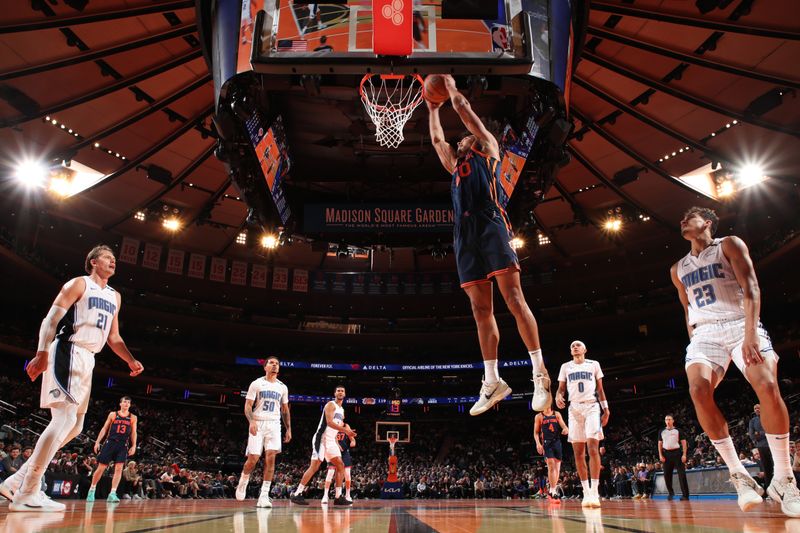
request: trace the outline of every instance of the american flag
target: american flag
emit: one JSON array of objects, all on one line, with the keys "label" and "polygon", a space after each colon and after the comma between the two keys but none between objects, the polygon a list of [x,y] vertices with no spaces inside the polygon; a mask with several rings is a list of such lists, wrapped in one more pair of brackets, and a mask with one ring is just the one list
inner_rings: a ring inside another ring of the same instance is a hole
[{"label": "american flag", "polygon": [[308,41],[298,39],[298,40],[283,39],[278,41],[277,52],[304,52],[308,51]]}]

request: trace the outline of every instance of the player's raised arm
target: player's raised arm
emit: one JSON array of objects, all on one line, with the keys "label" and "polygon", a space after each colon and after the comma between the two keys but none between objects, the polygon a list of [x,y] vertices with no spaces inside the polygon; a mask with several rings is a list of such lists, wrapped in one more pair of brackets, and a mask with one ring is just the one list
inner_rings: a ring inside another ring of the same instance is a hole
[{"label": "player's raised arm", "polygon": [[728,260],[733,268],[736,279],[742,290],[745,321],[744,339],[742,346],[742,353],[746,365],[758,364],[764,361],[760,351],[760,347],[757,330],[760,312],[760,290],[757,278],[746,244],[739,238],[735,236],[731,236],[722,240],[722,252]]},{"label": "player's raised arm", "polygon": [[455,151],[451,145],[446,141],[444,132],[441,123],[439,113],[442,103],[433,103],[426,100],[429,111],[429,126],[431,141],[442,164],[447,171],[452,174],[455,170],[457,158]]},{"label": "player's raised arm", "polygon": [[118,318],[121,307],[121,296],[117,292],[117,312],[112,320],[111,326],[107,341],[108,345],[114,353],[128,364],[130,371],[130,375],[135,377],[142,373],[144,369],[142,363],[135,359],[127,347],[119,332],[119,325]]},{"label": "player's raised arm", "polygon": [[678,263],[675,263],[670,270],[671,279],[678,293],[679,299],[684,309],[685,323],[690,340],[693,333],[693,329],[689,322],[689,316],[688,312],[689,304],[688,298],[686,294],[686,290],[677,273],[678,267]]},{"label": "player's raised arm", "polygon": [[474,135],[487,155],[499,160],[499,146],[496,138],[488,131],[483,123],[473,110],[467,98],[460,93],[457,88],[453,77],[449,75],[443,75],[444,82],[454,109],[469,132]]},{"label": "player's raised arm", "polygon": [[64,285],[55,299],[51,307],[40,326],[38,345],[36,355],[27,365],[26,372],[33,382],[46,370],[49,356],[49,347],[56,335],[58,324],[72,306],[80,299],[84,292],[86,282],[80,277],[71,280]]}]

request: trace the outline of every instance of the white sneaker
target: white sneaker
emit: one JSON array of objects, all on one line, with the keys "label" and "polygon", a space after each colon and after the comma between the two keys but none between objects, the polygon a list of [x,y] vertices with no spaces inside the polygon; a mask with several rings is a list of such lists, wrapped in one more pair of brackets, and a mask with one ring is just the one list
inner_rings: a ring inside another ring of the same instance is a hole
[{"label": "white sneaker", "polygon": [[0,496],[4,497],[10,502],[12,502],[14,498],[14,492],[9,485],[4,482],[0,484]]},{"label": "white sneaker", "polygon": [[585,508],[600,508],[600,503],[598,498],[590,491],[590,492],[584,495],[581,505]]},{"label": "white sneaker", "polygon": [[329,503],[329,502],[328,498],[323,498],[321,501],[321,505],[328,505]]},{"label": "white sneaker", "polygon": [[247,483],[242,484],[241,480],[236,489],[235,496],[236,500],[241,501],[242,501],[246,498]]},{"label": "white sneaker", "polygon": [[532,410],[539,412],[544,411],[547,407],[551,405],[552,399],[550,388],[551,382],[549,375],[545,372],[537,372],[533,374],[534,391],[531,403]]},{"label": "white sneaker", "polygon": [[260,508],[272,508],[272,502],[268,494],[262,492],[257,502],[257,507]]},{"label": "white sneaker", "polygon": [[738,503],[742,511],[749,511],[755,506],[763,502],[763,498],[764,491],[749,474],[737,472],[730,475],[730,481],[736,489],[738,494]]},{"label": "white sneaker", "polygon": [[781,503],[781,509],[784,514],[791,517],[800,517],[800,491],[797,486],[794,477],[778,478],[774,476],[768,488],[767,492],[774,501]]},{"label": "white sneaker", "polygon": [[45,495],[43,498],[39,492],[28,495],[19,494],[9,506],[9,511],[26,512],[59,512],[64,511],[66,507],[64,504],[54,501]]},{"label": "white sneaker", "polygon": [[470,410],[470,416],[476,416],[482,414],[488,410],[512,392],[512,390],[504,380],[500,379],[497,383],[489,384],[483,380],[478,400],[475,403]]}]

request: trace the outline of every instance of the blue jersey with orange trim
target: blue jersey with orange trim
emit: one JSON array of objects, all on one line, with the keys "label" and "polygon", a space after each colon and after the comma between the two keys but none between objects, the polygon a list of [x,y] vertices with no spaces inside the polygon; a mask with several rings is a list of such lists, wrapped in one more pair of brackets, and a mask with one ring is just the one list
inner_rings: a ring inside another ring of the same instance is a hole
[{"label": "blue jersey with orange trim", "polygon": [[543,435],[543,440],[548,443],[560,439],[561,428],[556,415],[555,414],[547,416],[543,414],[541,424],[541,431]]},{"label": "blue jersey with orange trim", "polygon": [[451,195],[455,219],[455,224],[459,224],[461,218],[472,213],[489,208],[496,208],[500,213],[507,228],[511,229],[506,213],[499,201],[498,192],[500,173],[500,161],[477,150],[473,147],[465,156],[457,160],[456,168],[452,175],[451,188]]},{"label": "blue jersey with orange trim", "polygon": [[127,443],[130,436],[132,423],[130,413],[127,417],[123,417],[117,412],[115,412],[115,417],[110,426],[107,441],[123,442]]},{"label": "blue jersey with orange trim", "polygon": [[337,442],[341,448],[343,453],[349,453],[350,447],[351,442],[349,437],[343,432],[339,432],[337,435]]}]

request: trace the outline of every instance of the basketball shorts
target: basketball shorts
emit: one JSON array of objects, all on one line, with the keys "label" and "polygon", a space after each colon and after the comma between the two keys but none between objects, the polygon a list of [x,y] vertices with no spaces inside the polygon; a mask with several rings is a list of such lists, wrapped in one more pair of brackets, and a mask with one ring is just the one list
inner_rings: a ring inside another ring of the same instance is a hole
[{"label": "basketball shorts", "polygon": [[321,437],[312,440],[312,453],[311,460],[327,461],[330,462],[334,458],[343,456],[336,440],[336,435],[330,436],[324,433]]},{"label": "basketball shorts", "polygon": [[282,449],[282,433],[280,420],[263,420],[256,421],[258,427],[256,435],[253,435],[248,432],[248,440],[246,452],[247,455],[256,455],[260,456],[264,450],[276,451],[280,452]]},{"label": "basketball shorts", "polygon": [[[724,375],[732,360],[740,371],[744,372],[745,367],[742,350],[745,320],[743,319],[715,322],[697,326],[694,330],[686,352],[685,367],[695,364],[703,364]],[[761,355],[766,359],[773,358],[777,362],[778,356],[774,350],[768,333],[759,322],[757,330],[760,346]]]},{"label": "basketball shorts", "polygon": [[568,442],[585,442],[589,439],[602,440],[604,436],[601,423],[601,410],[598,402],[571,402],[569,405],[568,415],[569,423]]},{"label": "basketball shorts", "polygon": [[101,464],[107,465],[112,462],[116,464],[123,464],[127,461],[128,443],[125,441],[115,441],[109,440],[104,443],[97,457],[97,462]]},{"label": "basketball shorts", "polygon": [[78,404],[78,414],[83,414],[87,412],[92,383],[92,375],[96,357],[94,353],[71,342],[57,339],[50,345],[48,362],[48,366],[42,377],[40,400],[40,408],[47,408],[55,407],[64,402]]},{"label": "basketball shorts", "polygon": [[493,277],[501,274],[520,270],[518,257],[511,245],[512,237],[499,210],[493,207],[489,207],[482,210],[472,212],[463,215],[454,228],[454,249],[460,284],[462,288],[473,284],[489,282]]},{"label": "basketball shorts", "polygon": [[562,444],[560,439],[553,441],[549,442],[545,442],[543,446],[544,450],[544,454],[545,458],[552,459],[556,459],[561,462],[563,456],[562,449]]},{"label": "basketball shorts", "polygon": [[[352,466],[352,458],[349,451],[350,450],[346,450],[342,452],[341,457],[345,468],[351,468]],[[329,464],[328,469],[335,469],[334,465],[330,465]]]}]

